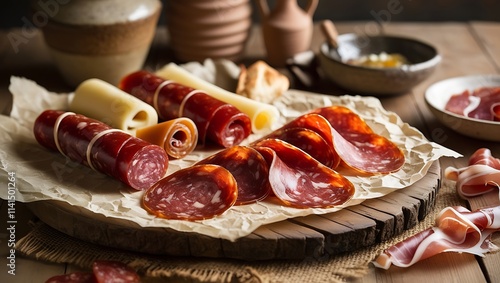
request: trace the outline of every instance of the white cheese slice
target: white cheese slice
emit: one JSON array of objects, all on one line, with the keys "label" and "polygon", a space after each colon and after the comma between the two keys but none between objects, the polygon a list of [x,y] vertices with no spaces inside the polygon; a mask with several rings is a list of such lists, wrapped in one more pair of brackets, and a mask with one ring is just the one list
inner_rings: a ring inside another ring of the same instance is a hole
[{"label": "white cheese slice", "polygon": [[272,129],[273,125],[278,121],[279,115],[279,111],[275,106],[248,98],[223,89],[192,74],[186,70],[174,63],[169,63],[157,71],[156,75],[165,79],[171,80],[184,85],[207,92],[207,94],[224,102],[231,104],[250,117],[252,124],[252,131],[255,133],[263,133]]},{"label": "white cheese slice", "polygon": [[141,100],[102,80],[98,79],[88,79],[80,84],[77,88],[69,107],[71,111],[82,114],[88,117],[98,120],[107,124],[114,128],[120,129],[134,136],[136,133],[136,129],[153,125],[158,123],[158,115],[154,108]]}]

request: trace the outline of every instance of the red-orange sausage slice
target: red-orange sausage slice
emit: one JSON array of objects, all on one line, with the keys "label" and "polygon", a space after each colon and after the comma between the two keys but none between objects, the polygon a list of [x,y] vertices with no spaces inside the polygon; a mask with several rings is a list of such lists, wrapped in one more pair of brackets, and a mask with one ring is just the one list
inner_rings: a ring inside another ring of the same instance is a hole
[{"label": "red-orange sausage slice", "polygon": [[262,200],[268,196],[271,190],[268,178],[268,166],[266,161],[260,153],[251,147],[239,146],[235,146],[221,151],[197,163],[198,164],[212,164],[219,165],[227,169],[234,177],[238,185],[238,197],[236,203],[238,205],[247,204]]},{"label": "red-orange sausage slice", "polygon": [[286,142],[276,139],[267,139],[259,142],[256,147],[266,158],[270,162],[269,179],[274,194],[287,205],[299,208],[327,208],[341,205],[351,199],[355,191],[354,185],[347,179],[330,168],[322,164],[300,149]]},{"label": "red-orange sausage slice", "polygon": [[402,167],[405,162],[405,157],[403,152],[395,143],[384,137],[373,132],[363,119],[346,107],[342,106],[332,106],[315,109],[312,113],[316,113],[326,118],[330,122],[332,129],[333,142],[336,151],[346,165],[352,168],[365,173],[380,174],[385,174],[397,171]]},{"label": "red-orange sausage slice", "polygon": [[142,202],[144,207],[148,212],[161,218],[185,220],[200,220],[212,218],[223,213],[235,203],[238,195],[238,190],[236,181],[230,172],[221,166],[211,165],[196,165],[177,171],[161,180],[147,190],[143,196]]}]

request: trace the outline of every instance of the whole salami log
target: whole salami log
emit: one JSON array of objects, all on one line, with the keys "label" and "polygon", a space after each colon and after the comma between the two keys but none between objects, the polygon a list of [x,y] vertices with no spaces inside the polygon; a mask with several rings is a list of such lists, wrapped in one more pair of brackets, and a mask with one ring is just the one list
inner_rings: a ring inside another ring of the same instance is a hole
[{"label": "whole salami log", "polygon": [[229,147],[238,144],[251,133],[251,121],[249,117],[232,105],[226,103],[214,98],[203,91],[188,87],[170,80],[166,80],[146,71],[138,71],[123,78],[119,85],[121,89],[153,106],[156,110],[160,119],[167,120],[183,117],[189,118],[193,120],[198,128],[199,138],[199,144],[204,144],[209,140],[225,147]]},{"label": "whole salami log", "polygon": [[55,110],[46,110],[39,115],[35,122],[34,133],[36,140],[43,146],[59,152],[74,161],[85,165],[97,171],[113,177],[137,190],[143,190],[150,187],[165,175],[168,167],[168,157],[164,149],[133,136],[118,129],[114,129],[103,123],[80,114]]},{"label": "whole salami log", "polygon": [[302,150],[286,142],[276,139],[265,139],[256,144],[256,149],[263,154],[270,164],[269,173],[269,181],[275,196],[279,198],[282,202],[289,206],[300,208],[327,208],[342,205],[353,197],[355,190],[354,186],[349,180],[332,169],[323,165]]},{"label": "whole salami log", "polygon": [[238,205],[247,204],[262,200],[268,196],[271,190],[268,177],[268,165],[266,159],[256,150],[250,147],[238,146],[233,146],[233,147],[223,150],[200,161],[196,164],[213,164],[222,166],[230,172],[236,180],[238,187],[238,196],[235,204]]},{"label": "whole salami log", "polygon": [[315,109],[312,113],[318,114],[326,118],[331,126],[331,133],[335,149],[342,160],[347,166],[364,173],[377,174],[385,174],[397,171],[402,167],[405,162],[405,157],[403,152],[395,143],[384,137],[373,132],[373,131],[361,117],[346,107],[342,106],[332,106]]},{"label": "whole salami log", "polygon": [[236,181],[230,172],[221,166],[209,164],[207,165],[196,165],[179,170],[161,180],[145,192],[142,201],[143,207],[150,213],[158,217],[167,219],[190,220],[200,220],[212,218],[223,213],[235,203],[238,195],[238,190]]}]

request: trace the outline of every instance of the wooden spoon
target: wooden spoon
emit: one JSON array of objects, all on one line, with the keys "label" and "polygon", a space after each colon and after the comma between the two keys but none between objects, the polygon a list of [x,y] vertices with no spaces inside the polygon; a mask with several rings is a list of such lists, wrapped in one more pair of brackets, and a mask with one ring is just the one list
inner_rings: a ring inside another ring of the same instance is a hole
[{"label": "wooden spoon", "polygon": [[338,36],[338,32],[334,24],[331,20],[324,20],[320,23],[320,27],[324,37],[325,37],[327,42],[329,45],[330,49],[332,49],[337,52],[338,44],[337,38]]}]

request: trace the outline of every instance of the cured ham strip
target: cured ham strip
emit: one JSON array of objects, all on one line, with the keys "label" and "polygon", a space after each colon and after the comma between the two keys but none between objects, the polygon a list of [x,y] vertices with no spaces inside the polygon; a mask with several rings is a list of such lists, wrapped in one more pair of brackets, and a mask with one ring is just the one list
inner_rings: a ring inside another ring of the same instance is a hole
[{"label": "cured ham strip", "polygon": [[467,167],[459,168],[449,167],[445,169],[445,177],[456,182],[457,193],[463,198],[468,198],[484,194],[499,189],[500,179],[500,160],[492,156],[491,151],[485,148],[480,148],[471,156]]},{"label": "cured ham strip", "polygon": [[192,88],[172,81],[166,80],[146,71],[138,71],[123,78],[120,84],[120,88],[143,101],[153,106],[156,110],[160,119],[165,120],[175,119],[181,117],[187,117],[194,121],[197,127],[199,135],[199,143],[204,144],[209,140],[224,147],[228,147],[239,144],[244,139],[251,133],[251,122],[249,117],[232,105],[212,97],[203,91]]},{"label": "cured ham strip", "polygon": [[303,151],[293,145],[277,139],[266,139],[256,143],[255,148],[261,152],[270,164],[269,173],[269,181],[274,195],[287,205],[299,208],[326,208],[341,205],[351,199],[355,191],[354,185],[347,179],[330,168],[320,163]]},{"label": "cured ham strip", "polygon": [[168,157],[163,148],[132,136],[120,130],[114,129],[103,123],[80,114],[53,110],[46,110],[39,115],[35,122],[33,132],[38,143],[47,148],[57,151],[74,161],[85,165],[97,171],[113,177],[123,182],[136,190],[145,190],[162,178],[166,173],[168,166]]},{"label": "cured ham strip", "polygon": [[257,141],[254,144],[264,139],[273,138],[285,141],[301,149],[326,166],[335,169],[340,163],[340,158],[334,148],[332,130],[329,122],[323,117],[317,114],[305,114],[289,122],[280,128],[274,131],[268,135]]},{"label": "cured ham strip", "polygon": [[235,204],[238,205],[247,204],[262,200],[268,196],[271,190],[268,178],[268,167],[267,162],[261,154],[253,148],[241,146],[235,146],[221,151],[197,163],[198,164],[213,164],[222,166],[230,172],[236,180],[238,187],[238,196]]},{"label": "cured ham strip", "polygon": [[412,265],[417,262],[443,252],[464,252],[482,256],[487,252],[493,251],[499,249],[491,241],[491,234],[500,230],[500,206],[482,209],[472,212],[463,207],[449,207],[442,210],[436,220],[436,225],[413,236],[391,247],[378,256],[373,263],[376,267],[387,269],[392,265],[403,267],[407,267]]},{"label": "cured ham strip", "polygon": [[137,129],[136,136],[153,144],[163,147],[169,156],[169,157],[179,159],[191,153],[196,147],[198,139],[198,132],[196,126],[192,120],[188,118],[178,118],[159,123],[155,125],[150,126]]},{"label": "cured ham strip", "polygon": [[235,203],[238,195],[238,187],[235,179],[231,173],[221,166],[209,164],[210,165],[197,165],[179,170],[161,180],[145,192],[142,199],[143,207],[150,213],[158,217],[168,219],[188,220],[192,221],[212,218],[223,213]]},{"label": "cured ham strip", "polygon": [[[417,262],[442,252],[466,252],[481,256],[485,253],[499,249],[491,241],[491,234],[500,230],[500,205],[471,211],[463,207],[448,207],[442,210],[436,219],[436,225],[391,247],[385,251],[375,260],[374,265],[381,268],[388,269],[392,264],[402,267],[407,267]],[[463,198],[480,195],[499,188],[500,180],[499,160],[493,156],[488,148],[479,148],[469,159],[468,166],[460,169],[449,167],[445,169],[445,178],[456,181],[457,193]]]},{"label": "cured ham strip", "polygon": [[466,90],[461,93],[451,96],[446,105],[445,106],[445,110],[452,112],[456,114],[472,118],[491,121],[500,121],[500,87],[483,87],[472,91]]},{"label": "cured ham strip", "polygon": [[342,106],[331,106],[317,109],[311,112],[324,116],[331,126],[331,134],[336,152],[347,166],[364,173],[379,174],[385,174],[397,171],[402,167],[405,162],[405,158],[401,149],[394,143],[388,139],[373,132],[363,119],[346,107]]}]

